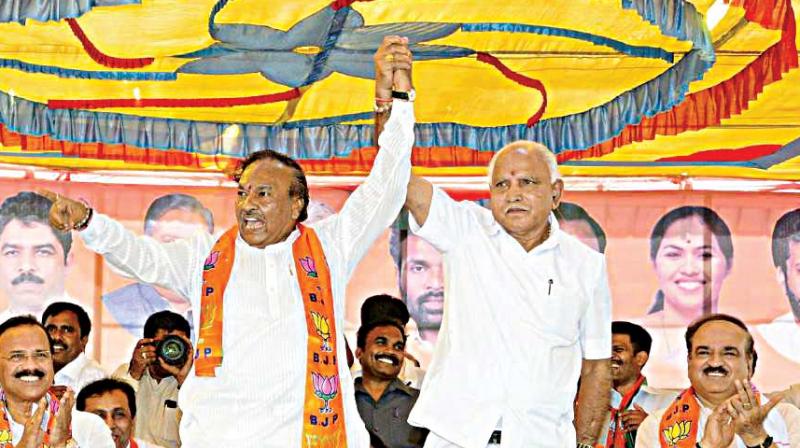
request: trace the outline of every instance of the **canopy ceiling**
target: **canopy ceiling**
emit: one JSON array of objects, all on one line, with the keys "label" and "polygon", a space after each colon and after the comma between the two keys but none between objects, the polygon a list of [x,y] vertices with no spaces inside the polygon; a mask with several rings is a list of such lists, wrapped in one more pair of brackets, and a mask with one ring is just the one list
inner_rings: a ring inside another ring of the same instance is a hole
[{"label": "canopy ceiling", "polygon": [[800,0],[564,0],[505,0],[491,3],[465,0],[284,1],[260,0],[4,0],[0,6],[0,162],[77,169],[221,170],[233,159],[263,148],[277,149],[298,158],[314,174],[358,174],[367,171],[376,151],[372,146],[372,55],[384,34],[407,35],[413,45],[418,127],[414,163],[424,174],[480,175],[494,151],[517,139],[539,140],[558,153],[565,175],[607,176],[682,175],[800,179],[800,88],[796,27]]}]

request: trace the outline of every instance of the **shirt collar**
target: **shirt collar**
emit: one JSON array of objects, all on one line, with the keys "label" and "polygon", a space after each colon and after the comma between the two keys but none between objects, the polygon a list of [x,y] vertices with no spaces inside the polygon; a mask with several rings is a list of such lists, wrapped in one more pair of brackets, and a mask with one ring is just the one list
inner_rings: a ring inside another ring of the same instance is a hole
[{"label": "shirt collar", "polygon": [[[412,388],[401,381],[396,377],[389,385],[383,393],[381,397],[385,396],[391,392],[398,391],[403,393],[409,396],[413,396]],[[365,394],[369,394],[363,385],[363,381],[362,377],[355,378],[355,384],[354,388],[356,392],[360,392]]]},{"label": "shirt collar", "polygon": [[269,245],[263,248],[258,248],[251,246],[245,241],[242,239],[241,235],[237,233],[236,244],[236,249],[241,250],[257,252],[274,253],[282,252],[285,248],[290,247],[299,236],[300,234],[299,229],[296,227],[285,240],[280,242]]},{"label": "shirt collar", "polygon": [[71,379],[76,379],[88,360],[84,352],[81,352],[76,358],[62,368],[57,374],[60,376],[65,377]]},{"label": "shirt collar", "polygon": [[[550,225],[550,232],[548,238],[539,245],[533,248],[529,253],[538,252],[554,248],[559,244],[562,233],[558,221],[552,211],[547,218]],[[492,215],[490,210],[488,210],[488,216],[490,217],[491,221],[488,226],[490,236],[495,236],[499,234],[504,234],[513,239],[513,237],[505,231]]]}]

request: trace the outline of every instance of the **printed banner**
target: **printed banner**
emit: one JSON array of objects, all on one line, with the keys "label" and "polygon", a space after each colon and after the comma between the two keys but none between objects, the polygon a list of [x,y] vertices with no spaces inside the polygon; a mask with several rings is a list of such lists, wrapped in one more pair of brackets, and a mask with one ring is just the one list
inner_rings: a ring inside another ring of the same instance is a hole
[{"label": "printed banner", "polygon": [[[800,360],[800,302],[800,202],[797,194],[706,192],[567,192],[559,214],[562,229],[606,254],[616,319],[638,322],[648,328],[655,342],[645,371],[652,386],[674,388],[687,386],[685,332],[687,324],[705,312],[724,312],[738,316],[749,324],[759,356],[755,382],[764,390],[774,390],[796,381]],[[190,317],[189,301],[168,289],[142,284],[118,274],[98,256],[86,249],[77,234],[68,235],[53,231],[46,222],[46,204],[34,192],[43,187],[67,196],[88,200],[97,211],[113,217],[134,232],[166,242],[191,236],[195,232],[221,233],[234,223],[234,188],[137,186],[5,180],[0,181],[0,198],[4,200],[0,213],[0,320],[21,312],[40,315],[47,303],[59,300],[77,301],[93,316],[89,352],[110,372],[129,361],[135,343],[142,335],[144,321],[154,312],[168,309]],[[444,284],[442,258],[429,244],[409,233],[401,218],[393,229],[388,229],[374,244],[350,280],[347,295],[345,331],[354,350],[361,303],[370,295],[387,293],[404,300],[412,316],[408,350],[425,367],[430,361],[444,310]],[[349,194],[348,188],[312,188],[308,224],[339,211]]]}]

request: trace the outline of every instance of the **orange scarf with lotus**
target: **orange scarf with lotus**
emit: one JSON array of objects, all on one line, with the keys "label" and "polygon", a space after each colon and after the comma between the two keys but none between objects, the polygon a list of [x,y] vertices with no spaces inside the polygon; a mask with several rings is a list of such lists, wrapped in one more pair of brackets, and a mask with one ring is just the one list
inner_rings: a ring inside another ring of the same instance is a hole
[{"label": "orange scarf with lotus", "polygon": [[[334,314],[334,305],[330,274],[321,244],[314,230],[298,224],[300,235],[291,247],[297,274],[298,285],[303,298],[308,334],[306,378],[302,448],[346,448],[347,444],[337,356],[337,341]],[[223,297],[233,266],[238,228],[232,227],[216,242],[204,264],[201,299],[200,324],[194,367],[196,376],[214,377],[216,368],[222,364]]]},{"label": "orange scarf with lotus", "polygon": [[694,448],[697,442],[698,427],[700,418],[700,405],[695,395],[694,389],[690,387],[682,392],[665,411],[660,422],[659,429],[659,440],[661,448]]}]

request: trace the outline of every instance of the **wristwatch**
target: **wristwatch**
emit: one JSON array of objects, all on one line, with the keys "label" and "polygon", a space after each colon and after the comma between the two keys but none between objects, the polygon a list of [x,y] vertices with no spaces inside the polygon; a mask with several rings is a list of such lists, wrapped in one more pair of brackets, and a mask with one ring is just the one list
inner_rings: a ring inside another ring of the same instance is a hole
[{"label": "wristwatch", "polygon": [[594,448],[594,446],[589,444],[579,442],[576,444],[576,448]]},{"label": "wristwatch", "polygon": [[398,99],[406,101],[413,102],[415,99],[415,91],[416,90],[412,89],[406,92],[404,91],[392,91],[392,98]]},{"label": "wristwatch", "polygon": [[773,444],[773,437],[771,436],[767,436],[765,440],[761,443],[759,445],[751,446],[747,446],[747,448],[767,448],[772,446]]}]

